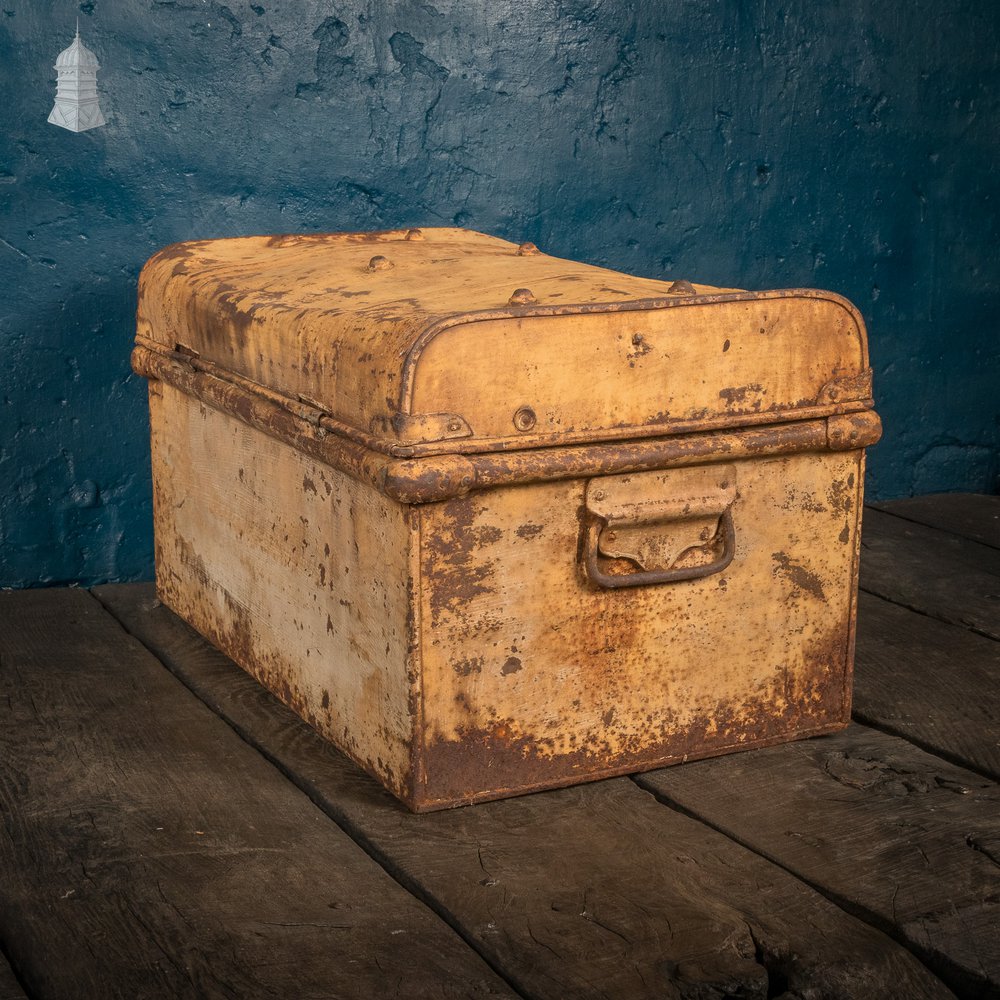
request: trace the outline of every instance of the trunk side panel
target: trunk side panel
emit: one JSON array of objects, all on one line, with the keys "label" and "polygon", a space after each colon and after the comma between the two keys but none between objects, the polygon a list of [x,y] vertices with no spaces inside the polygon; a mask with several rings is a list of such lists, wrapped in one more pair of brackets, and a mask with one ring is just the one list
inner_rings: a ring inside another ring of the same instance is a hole
[{"label": "trunk side panel", "polygon": [[700,580],[611,591],[598,588],[585,577],[580,556],[586,479],[521,486],[421,507],[421,593],[425,776],[416,798],[424,809],[594,778],[837,729],[848,722],[853,617],[863,452],[805,454],[734,462],[738,497],[733,508],[737,553],[727,570]]},{"label": "trunk side panel", "polygon": [[408,509],[339,472],[162,383],[150,383],[157,587],[161,599],[324,735],[404,798],[409,796],[415,674],[411,664],[408,568],[411,533]]}]

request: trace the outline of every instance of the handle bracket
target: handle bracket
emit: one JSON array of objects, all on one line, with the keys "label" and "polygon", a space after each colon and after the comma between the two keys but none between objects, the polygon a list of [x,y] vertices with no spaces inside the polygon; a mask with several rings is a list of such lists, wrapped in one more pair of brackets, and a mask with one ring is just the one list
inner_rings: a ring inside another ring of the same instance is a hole
[{"label": "handle bracket", "polygon": [[[732,508],[736,498],[734,466],[713,465],[591,480],[587,485],[582,562],[590,581],[606,589],[656,585],[701,579],[724,570],[735,557],[736,541]],[[607,572],[602,566],[601,558],[627,561],[636,567],[636,573]]]}]

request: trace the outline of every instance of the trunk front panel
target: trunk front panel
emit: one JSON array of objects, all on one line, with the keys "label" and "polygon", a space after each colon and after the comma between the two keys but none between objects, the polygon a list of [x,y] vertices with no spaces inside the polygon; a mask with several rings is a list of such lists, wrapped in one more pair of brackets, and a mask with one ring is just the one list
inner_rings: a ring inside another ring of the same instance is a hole
[{"label": "trunk front panel", "polygon": [[[425,729],[416,800],[425,809],[619,773],[842,728],[848,719],[863,452],[805,454],[734,462],[735,501],[726,479],[689,522],[666,521],[667,533],[693,529],[694,547],[724,505],[732,514],[733,550],[730,564],[715,572],[725,546],[699,560],[710,571],[704,578],[613,589],[594,583],[586,567],[590,495],[601,479],[538,484],[482,493],[421,508],[421,643]],[[694,469],[668,470],[661,484],[663,509],[670,511],[672,482],[690,491]],[[597,554],[611,575],[635,568]],[[684,549],[668,536],[659,548]]]}]

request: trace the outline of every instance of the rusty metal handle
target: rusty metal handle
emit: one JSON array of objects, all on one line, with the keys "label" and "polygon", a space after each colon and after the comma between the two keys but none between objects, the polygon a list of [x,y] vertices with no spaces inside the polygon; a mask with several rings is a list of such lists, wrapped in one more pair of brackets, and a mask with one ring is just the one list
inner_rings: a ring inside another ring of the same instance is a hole
[{"label": "rusty metal handle", "polygon": [[596,517],[588,523],[584,562],[588,577],[599,586],[610,589],[663,584],[703,578],[724,570],[733,560],[735,553],[735,530],[731,508],[727,508],[720,518],[717,534],[723,534],[723,551],[719,558],[711,563],[699,566],[663,570],[641,571],[635,573],[616,575],[604,573],[598,565],[598,541],[604,522]]}]

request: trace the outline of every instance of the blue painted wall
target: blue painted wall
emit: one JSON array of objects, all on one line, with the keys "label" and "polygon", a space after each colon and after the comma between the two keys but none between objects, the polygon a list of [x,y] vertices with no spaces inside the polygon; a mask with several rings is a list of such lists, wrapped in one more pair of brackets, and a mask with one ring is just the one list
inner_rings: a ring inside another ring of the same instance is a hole
[{"label": "blue painted wall", "polygon": [[[834,289],[857,302],[869,322],[878,401],[887,436],[870,455],[869,495],[882,498],[939,490],[995,491],[998,483],[998,198],[1000,194],[1000,38],[996,0],[790,0],[786,3],[493,0],[343,0],[228,0],[0,0],[0,400],[0,586],[145,578],[152,572],[150,489],[144,383],[128,372],[136,276],[147,255],[172,240],[253,233],[455,224],[537,243],[547,251],[650,276],[668,275],[751,288],[808,285]],[[78,136],[45,123],[54,93],[53,58],[70,40],[79,14],[82,36],[104,64],[99,81],[108,126]]]}]

